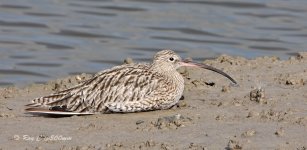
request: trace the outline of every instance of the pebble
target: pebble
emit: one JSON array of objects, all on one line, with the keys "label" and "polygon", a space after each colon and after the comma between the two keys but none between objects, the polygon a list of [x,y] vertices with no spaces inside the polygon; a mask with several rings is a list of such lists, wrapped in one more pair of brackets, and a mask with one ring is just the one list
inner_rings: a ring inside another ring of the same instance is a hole
[{"label": "pebble", "polygon": [[230,92],[230,87],[228,86],[223,86],[221,91],[226,93],[227,91],[227,93]]},{"label": "pebble", "polygon": [[137,122],[136,120],[136,125],[138,125],[144,123],[144,121],[142,120],[138,120]]},{"label": "pebble", "polygon": [[254,130],[248,130],[243,133],[242,134],[243,137],[250,137],[255,135],[256,133],[256,131]]},{"label": "pebble", "polygon": [[284,135],[284,129],[283,128],[279,128],[275,133],[275,135],[279,136],[280,137]]},{"label": "pebble", "polygon": [[265,91],[264,89],[260,87],[260,88],[255,89],[250,92],[250,99],[251,101],[255,101],[261,104],[267,104],[267,100],[265,98]]},{"label": "pebble", "polygon": [[242,145],[240,145],[238,141],[233,140],[229,140],[228,144],[226,149],[233,150],[241,150],[243,148]]},{"label": "pebble", "polygon": [[124,61],[125,64],[133,64],[134,62],[132,58],[126,58]]}]

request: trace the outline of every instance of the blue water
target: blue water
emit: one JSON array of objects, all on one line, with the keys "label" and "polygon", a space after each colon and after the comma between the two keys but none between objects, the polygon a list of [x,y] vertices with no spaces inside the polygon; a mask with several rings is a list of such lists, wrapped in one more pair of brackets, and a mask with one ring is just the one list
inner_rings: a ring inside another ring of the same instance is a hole
[{"label": "blue water", "polygon": [[55,0],[1,0],[0,5],[0,86],[16,84],[20,85],[43,82],[72,74],[77,74],[81,72],[93,73],[122,63],[125,58],[130,57],[137,61],[150,61],[154,53],[162,49],[173,49],[183,57],[190,57],[200,61],[211,58],[217,57],[222,54],[252,58],[259,56],[277,56],[284,60],[300,51],[307,51],[307,1],[299,0],[226,0],[222,1],[212,0],[121,0],[67,0],[63,1]]}]

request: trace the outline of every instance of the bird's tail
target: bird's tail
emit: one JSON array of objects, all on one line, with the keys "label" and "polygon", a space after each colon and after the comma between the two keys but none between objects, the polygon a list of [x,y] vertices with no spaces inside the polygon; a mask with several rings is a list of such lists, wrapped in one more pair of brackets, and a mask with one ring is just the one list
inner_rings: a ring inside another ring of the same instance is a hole
[{"label": "bird's tail", "polygon": [[83,103],[79,100],[82,99],[82,95],[80,94],[80,90],[76,89],[77,88],[73,88],[71,89],[65,90],[60,92],[49,95],[33,99],[30,103],[26,105],[28,108],[24,110],[28,113],[39,114],[61,115],[85,115],[94,114],[90,112],[89,113],[89,108]]},{"label": "bird's tail", "polygon": [[44,108],[33,107],[25,109],[26,113],[28,113],[36,115],[47,115],[64,116],[81,115],[91,115],[95,113],[87,112],[73,112],[62,110],[64,111],[60,110],[52,110]]},{"label": "bird's tail", "polygon": [[68,96],[67,93],[57,93],[53,94],[46,96],[41,97],[33,99],[30,103],[25,106],[32,107],[43,107],[48,108],[54,106],[54,105],[51,105],[55,102],[59,102],[56,105],[59,105],[60,100],[61,101],[62,101],[63,105],[65,101],[64,100],[68,98],[69,94]]}]

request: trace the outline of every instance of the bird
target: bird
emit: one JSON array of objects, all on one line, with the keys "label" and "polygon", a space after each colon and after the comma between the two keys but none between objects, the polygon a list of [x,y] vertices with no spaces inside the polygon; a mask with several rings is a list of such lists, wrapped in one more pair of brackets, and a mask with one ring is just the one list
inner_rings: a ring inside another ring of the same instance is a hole
[{"label": "bird", "polygon": [[182,60],[180,56],[176,54],[173,50],[161,50],[154,55],[152,63],[139,63],[125,64],[101,71],[96,74],[91,78],[71,88],[48,95],[33,99],[27,106],[25,110],[27,113],[38,114],[71,115],[87,115],[109,113],[123,113],[149,111],[168,109],[177,104],[183,93],[184,89],[184,77],[176,70],[180,67],[186,66],[191,67],[197,67],[210,70],[218,73],[228,78],[235,84],[237,84],[237,82],[227,74],[220,70],[202,63],[198,63],[187,60]]}]

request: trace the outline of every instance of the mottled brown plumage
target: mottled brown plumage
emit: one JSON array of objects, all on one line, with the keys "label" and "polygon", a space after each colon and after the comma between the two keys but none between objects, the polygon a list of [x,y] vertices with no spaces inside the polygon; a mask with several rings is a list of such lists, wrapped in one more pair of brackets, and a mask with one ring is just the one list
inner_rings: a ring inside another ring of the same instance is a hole
[{"label": "mottled brown plumage", "polygon": [[[99,72],[92,78],[72,88],[49,95],[34,99],[31,104],[26,105],[32,108],[27,109],[28,112],[37,113],[43,113],[53,112],[49,114],[57,112],[60,114],[89,114],[111,112],[133,112],[166,109],[170,108],[178,102],[184,90],[184,78],[175,70],[181,66],[202,66],[199,64],[183,62],[179,56],[170,50],[162,50],[155,55],[152,64],[127,64],[115,67]],[[213,71],[221,73],[221,71],[213,69]],[[45,112],[40,108],[46,108]],[[209,69],[212,70],[209,66],[205,66]],[[227,75],[232,81],[235,81]]]}]

